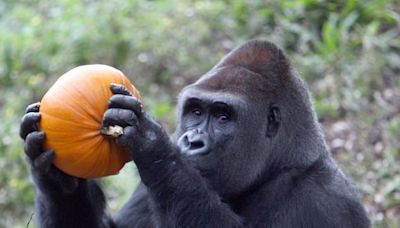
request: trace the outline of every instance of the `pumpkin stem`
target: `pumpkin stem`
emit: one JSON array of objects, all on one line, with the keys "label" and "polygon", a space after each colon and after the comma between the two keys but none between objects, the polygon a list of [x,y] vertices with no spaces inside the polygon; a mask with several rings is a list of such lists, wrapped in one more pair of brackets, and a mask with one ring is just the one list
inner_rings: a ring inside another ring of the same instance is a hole
[{"label": "pumpkin stem", "polygon": [[110,136],[116,138],[123,134],[123,127],[116,125],[114,126],[102,127],[100,131],[103,135]]}]

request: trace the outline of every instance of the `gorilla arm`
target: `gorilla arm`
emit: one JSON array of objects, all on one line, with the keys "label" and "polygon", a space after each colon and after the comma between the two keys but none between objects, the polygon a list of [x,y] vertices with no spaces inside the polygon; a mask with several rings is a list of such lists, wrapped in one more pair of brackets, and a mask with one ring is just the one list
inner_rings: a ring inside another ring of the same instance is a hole
[{"label": "gorilla arm", "polygon": [[219,195],[215,192],[211,190],[204,179],[197,170],[188,165],[181,159],[178,147],[171,142],[168,136],[162,127],[143,112],[140,103],[125,90],[122,86],[112,84],[111,89],[115,95],[110,99],[109,108],[105,113],[103,120],[103,126],[116,125],[124,127],[124,134],[117,139],[117,143],[121,146],[127,147],[138,168],[140,176],[149,193],[153,206],[153,211],[157,219],[156,223],[164,227],[243,227],[242,219],[236,214],[231,209],[227,204],[223,203]]},{"label": "gorilla arm", "polygon": [[55,154],[53,150],[44,150],[42,145],[45,138],[45,133],[38,130],[39,120],[40,122],[39,103],[35,103],[27,107],[26,113],[22,119],[20,129],[20,135],[24,141],[24,149],[33,179],[37,189],[37,193],[35,203],[39,227],[108,227],[111,221],[104,211],[105,205],[105,198],[100,188],[94,180],[86,180],[70,176],[64,173],[58,169],[52,164]]}]

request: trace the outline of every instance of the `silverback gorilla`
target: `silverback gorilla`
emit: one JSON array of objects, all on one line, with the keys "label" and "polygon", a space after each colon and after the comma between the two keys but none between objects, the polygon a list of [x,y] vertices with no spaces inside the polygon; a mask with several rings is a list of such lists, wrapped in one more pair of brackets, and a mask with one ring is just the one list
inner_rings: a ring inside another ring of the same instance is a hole
[{"label": "silverback gorilla", "polygon": [[179,97],[178,107],[179,121],[172,141],[162,127],[142,110],[141,104],[121,85],[110,85],[114,94],[109,101],[109,107],[104,115],[103,125],[119,125],[124,127],[124,134],[116,139],[117,144],[128,149],[140,175],[141,183],[125,206],[113,218],[105,212],[105,198],[98,184],[93,180],[80,179],[66,175],[52,165],[54,150],[43,151],[42,146],[45,134],[36,127],[40,119],[39,104],[29,105],[22,121],[20,134],[25,141],[25,152],[29,160],[33,179],[37,187],[36,209],[40,227],[227,227],[346,227],[369,227],[369,220],[353,189],[346,178],[330,155],[310,101],[308,90],[302,80],[298,77],[281,51],[273,44],[263,41],[250,41],[232,51],[207,73],[194,83],[184,88]]}]

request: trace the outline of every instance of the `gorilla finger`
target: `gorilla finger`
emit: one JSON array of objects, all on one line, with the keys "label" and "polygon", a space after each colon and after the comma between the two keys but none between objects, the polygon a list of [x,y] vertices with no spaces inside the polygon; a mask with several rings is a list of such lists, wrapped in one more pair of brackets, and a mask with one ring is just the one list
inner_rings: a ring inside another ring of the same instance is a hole
[{"label": "gorilla finger", "polygon": [[31,104],[27,106],[26,111],[26,113],[33,112],[39,112],[40,106],[40,102],[36,102],[36,103]]},{"label": "gorilla finger", "polygon": [[133,95],[126,89],[124,85],[115,83],[111,83],[110,88],[114,95],[115,94],[119,94],[131,96]]},{"label": "gorilla finger", "polygon": [[23,116],[21,120],[20,131],[20,137],[23,139],[25,139],[28,134],[34,131],[38,130],[38,124],[40,120],[41,116],[40,113],[36,112],[29,112]]},{"label": "gorilla finger", "polygon": [[136,127],[132,127],[130,126],[125,128],[124,129],[124,134],[123,134],[116,139],[117,146],[118,145],[124,147],[128,147],[132,145],[134,140],[134,138],[137,134],[137,132],[138,132]]},{"label": "gorilla finger", "polygon": [[112,108],[105,111],[107,112],[104,113],[102,125],[106,127],[108,126],[112,126],[117,125],[122,127],[131,126],[137,125],[138,121],[136,115],[133,111],[125,109],[120,109]]},{"label": "gorilla finger", "polygon": [[39,172],[44,173],[48,173],[52,165],[52,163],[55,157],[55,154],[53,150],[49,150],[41,154],[34,160],[33,164],[34,166]]},{"label": "gorilla finger", "polygon": [[143,112],[141,103],[140,102],[137,98],[133,96],[129,96],[118,94],[114,95],[110,98],[108,105],[109,108],[117,108],[128,109],[134,111],[135,113],[139,113]]},{"label": "gorilla finger", "polygon": [[26,155],[32,160],[35,160],[43,151],[43,144],[45,136],[44,132],[35,131],[27,135],[24,146],[24,150]]}]

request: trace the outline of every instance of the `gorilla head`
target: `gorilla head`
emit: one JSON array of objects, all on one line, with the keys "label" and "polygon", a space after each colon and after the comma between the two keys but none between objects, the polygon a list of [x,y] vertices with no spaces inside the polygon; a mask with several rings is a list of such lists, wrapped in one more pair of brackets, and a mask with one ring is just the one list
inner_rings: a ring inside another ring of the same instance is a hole
[{"label": "gorilla head", "polygon": [[260,177],[265,177],[266,173],[273,173],[286,167],[305,167],[314,161],[317,156],[316,152],[318,148],[324,148],[324,142],[315,120],[314,112],[311,107],[307,90],[304,84],[291,69],[288,61],[280,50],[271,43],[260,41],[251,41],[232,51],[207,73],[196,82],[184,88],[179,97],[179,122],[175,135],[182,152],[186,157],[201,173],[215,189],[224,195],[230,197],[241,193],[256,185]]}]

